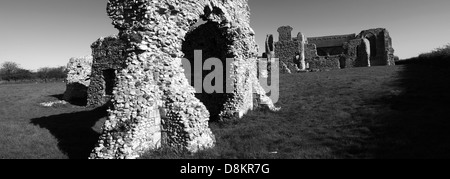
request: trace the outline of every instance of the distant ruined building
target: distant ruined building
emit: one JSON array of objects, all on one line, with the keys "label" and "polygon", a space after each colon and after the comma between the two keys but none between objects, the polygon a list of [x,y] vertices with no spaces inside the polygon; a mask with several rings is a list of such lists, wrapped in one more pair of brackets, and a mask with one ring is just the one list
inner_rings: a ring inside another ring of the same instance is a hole
[{"label": "distant ruined building", "polygon": [[333,69],[339,69],[357,67],[386,66],[395,65],[394,58],[394,50],[392,46],[392,40],[387,30],[383,28],[365,30],[358,34],[341,35],[317,37],[306,37],[300,32],[294,39],[291,34],[293,28],[289,26],[283,26],[278,28],[279,38],[278,42],[274,42],[273,35],[269,34],[266,39],[266,51],[262,57],[275,58],[279,58],[281,66],[286,68],[281,72],[289,73],[308,68],[313,71]]}]

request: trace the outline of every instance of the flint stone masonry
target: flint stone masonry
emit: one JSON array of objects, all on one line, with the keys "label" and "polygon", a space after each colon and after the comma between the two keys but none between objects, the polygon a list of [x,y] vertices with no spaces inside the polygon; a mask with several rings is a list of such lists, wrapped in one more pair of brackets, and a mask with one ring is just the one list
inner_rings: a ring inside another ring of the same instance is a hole
[{"label": "flint stone masonry", "polygon": [[88,106],[101,106],[107,103],[111,99],[112,95],[113,88],[115,85],[115,78],[117,71],[123,69],[126,57],[125,54],[125,48],[126,50],[125,42],[115,35],[103,38],[100,38],[91,45],[93,59],[92,68],[91,78],[91,82],[88,89],[88,97],[87,102]]},{"label": "flint stone masonry", "polygon": [[[117,69],[112,99],[112,107],[109,111],[109,116],[103,128],[103,133],[90,158],[137,158],[144,152],[164,146],[194,152],[214,147],[215,143],[215,138],[208,126],[210,114],[204,104],[195,97],[195,90],[189,83],[184,73],[181,58],[185,56],[183,52],[183,42],[190,40],[186,37],[189,30],[195,30],[194,24],[201,19],[208,25],[222,33],[221,39],[225,39],[226,51],[218,53],[236,59],[230,65],[231,72],[229,78],[234,88],[233,92],[226,95],[225,102],[219,106],[222,111],[218,114],[222,119],[241,117],[255,106],[252,101],[259,101],[275,111],[277,109],[266,95],[257,78],[256,73],[257,46],[254,37],[255,33],[249,25],[250,15],[247,0],[224,1],[212,0],[109,0],[107,8],[108,15],[113,19],[113,24],[120,32],[120,39],[124,39],[126,48],[124,53],[125,57],[123,69]],[[254,100],[255,95],[259,100]]]},{"label": "flint stone masonry", "polygon": [[[345,68],[377,66],[386,66],[395,65],[394,56],[394,50],[392,46],[392,40],[387,30],[383,28],[380,28],[365,30],[358,34],[339,35],[318,37],[309,37],[305,39],[301,33],[296,37],[292,38],[291,33],[293,28],[289,26],[283,26],[278,29],[279,35],[279,41],[275,42],[275,56],[291,70],[281,70],[285,72],[296,70],[296,67],[303,69],[303,65],[298,65],[298,62],[292,60],[296,54],[305,54],[305,65],[309,64],[310,71]],[[369,61],[367,58],[369,54]]]},{"label": "flint stone masonry", "polygon": [[67,70],[68,70],[66,82],[66,90],[63,97],[64,101],[85,101],[87,98],[87,88],[90,83],[90,78],[92,61],[92,57],[86,56],[87,57],[71,58],[67,66]]}]

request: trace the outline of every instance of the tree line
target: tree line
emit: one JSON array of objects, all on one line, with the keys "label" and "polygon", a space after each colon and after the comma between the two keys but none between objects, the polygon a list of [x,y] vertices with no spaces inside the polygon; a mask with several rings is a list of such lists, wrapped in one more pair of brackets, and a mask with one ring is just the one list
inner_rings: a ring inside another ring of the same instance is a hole
[{"label": "tree line", "polygon": [[423,53],[418,56],[419,59],[426,60],[448,60],[449,57],[450,59],[450,44],[447,44],[447,45],[435,49],[430,52],[426,53]]},{"label": "tree line", "polygon": [[36,72],[22,68],[17,63],[8,61],[1,64],[0,69],[0,81],[9,81],[7,82],[16,81],[44,81],[61,80],[66,78],[67,76],[67,69],[63,66],[50,68],[52,67],[46,67],[38,69]]},{"label": "tree line", "polygon": [[437,48],[436,48],[430,52],[422,53],[416,57],[411,58],[398,61],[398,62],[395,63],[399,65],[406,64],[417,64],[426,65],[445,66],[449,66],[450,64],[450,44],[448,44],[441,47]]}]

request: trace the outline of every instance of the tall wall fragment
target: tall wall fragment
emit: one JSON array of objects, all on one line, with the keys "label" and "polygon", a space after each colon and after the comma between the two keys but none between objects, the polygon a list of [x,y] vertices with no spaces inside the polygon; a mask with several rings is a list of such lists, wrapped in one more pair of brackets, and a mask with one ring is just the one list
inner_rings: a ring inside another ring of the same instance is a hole
[{"label": "tall wall fragment", "polygon": [[233,84],[234,89],[232,93],[227,94],[225,101],[221,108],[220,117],[224,118],[235,117],[240,117],[253,107],[253,94],[256,93],[269,106],[274,107],[259,84],[256,75],[256,67],[257,47],[254,37],[254,32],[249,25],[250,15],[247,0],[224,1],[216,0],[201,0],[197,1],[183,0],[139,0],[109,0],[107,10],[115,26],[120,32],[120,38],[125,40],[125,59],[123,68],[117,71],[111,109],[98,144],[92,153],[91,158],[136,158],[146,151],[164,146],[195,152],[213,147],[215,142],[215,138],[208,126],[210,114],[204,104],[195,97],[195,91],[186,78],[182,66],[181,58],[185,55],[182,48],[187,32],[192,29],[194,24],[201,19],[223,32],[228,42],[226,56],[235,59],[230,65],[231,72],[228,77]]},{"label": "tall wall fragment", "polygon": [[86,101],[87,97],[87,89],[91,81],[90,78],[92,62],[92,56],[87,56],[85,57],[75,58],[71,58],[67,66],[67,70],[68,72],[66,82],[66,90],[63,97],[65,101]]},{"label": "tall wall fragment", "polygon": [[123,68],[125,64],[125,43],[115,35],[103,38],[100,38],[91,45],[92,51],[93,60],[92,65],[91,82],[88,88],[88,95],[87,106],[99,106],[103,105],[109,101],[112,97],[113,88],[116,85],[115,80],[116,73]]}]

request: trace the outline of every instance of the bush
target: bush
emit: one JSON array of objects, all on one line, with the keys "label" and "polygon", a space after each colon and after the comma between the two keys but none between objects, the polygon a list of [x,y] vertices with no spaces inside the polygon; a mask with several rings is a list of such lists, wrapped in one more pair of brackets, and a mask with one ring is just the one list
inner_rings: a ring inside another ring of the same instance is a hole
[{"label": "bush", "polygon": [[29,70],[24,69],[20,68],[18,64],[14,62],[6,62],[1,65],[0,74],[2,80],[9,81],[25,80],[29,80],[34,78],[34,74]]},{"label": "bush", "polygon": [[419,59],[427,60],[434,59],[445,59],[450,57],[450,44],[449,44],[442,47],[438,48],[430,52],[419,55]]},{"label": "bush", "polygon": [[442,47],[438,48],[435,49],[430,52],[421,54],[417,57],[409,58],[411,59],[402,60],[400,64],[413,64],[430,65],[438,67],[438,66],[443,67],[450,65],[450,44],[449,44]]},{"label": "bush", "polygon": [[67,71],[65,67],[63,66],[55,68],[44,67],[46,68],[40,68],[37,72],[37,77],[42,80],[60,79],[65,79],[67,76]]},{"label": "bush", "polygon": [[65,79],[67,76],[67,72],[66,67],[63,66],[54,68],[44,67],[46,68],[41,68],[35,73],[34,73],[29,70],[24,69],[20,68],[18,64],[14,62],[6,62],[1,65],[0,70],[0,80],[9,81],[39,80],[49,81],[50,80],[58,80]]}]

